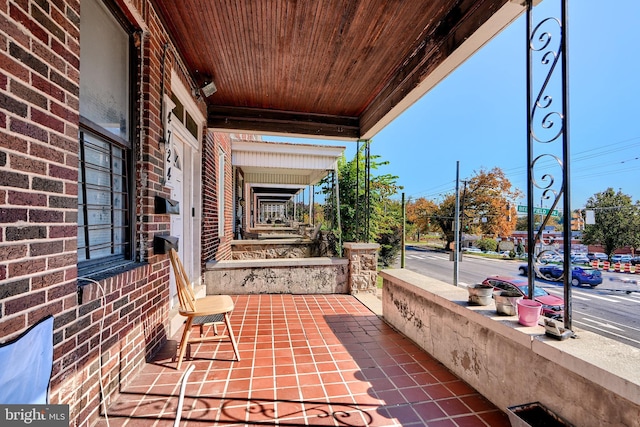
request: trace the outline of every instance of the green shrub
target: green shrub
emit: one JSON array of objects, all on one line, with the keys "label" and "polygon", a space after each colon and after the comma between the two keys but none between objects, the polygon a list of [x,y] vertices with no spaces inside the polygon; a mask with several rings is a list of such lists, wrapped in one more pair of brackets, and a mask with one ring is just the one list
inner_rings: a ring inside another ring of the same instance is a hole
[{"label": "green shrub", "polygon": [[477,241],[476,240],[475,246],[484,251],[496,251],[498,247],[498,243],[496,240],[488,238],[484,238]]}]

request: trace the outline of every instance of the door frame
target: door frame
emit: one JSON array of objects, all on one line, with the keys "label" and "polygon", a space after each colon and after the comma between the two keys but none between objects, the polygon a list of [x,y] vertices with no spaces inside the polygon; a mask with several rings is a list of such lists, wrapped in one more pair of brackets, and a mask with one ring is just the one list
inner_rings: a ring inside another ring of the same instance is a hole
[{"label": "door frame", "polygon": [[[183,239],[181,258],[192,285],[197,286],[202,285],[201,256],[201,231],[202,209],[201,174],[202,145],[203,125],[198,125],[198,138],[194,137],[173,113],[175,105],[168,94],[164,94],[165,116],[165,125],[164,184],[167,188],[173,188],[174,183],[167,179],[167,154],[172,144],[180,144],[182,149],[182,168],[183,174],[182,187],[182,201],[179,214],[182,215]],[[184,86],[176,73],[172,70],[171,86],[173,95],[177,97],[197,123],[204,124],[205,118],[198,109],[189,92]],[[169,305],[173,306],[176,302],[172,297]]]}]

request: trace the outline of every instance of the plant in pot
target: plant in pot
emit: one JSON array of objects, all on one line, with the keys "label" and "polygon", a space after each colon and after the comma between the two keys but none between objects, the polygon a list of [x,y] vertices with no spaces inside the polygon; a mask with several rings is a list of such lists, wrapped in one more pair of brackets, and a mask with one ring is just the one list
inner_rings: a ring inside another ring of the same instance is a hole
[{"label": "plant in pot", "polygon": [[469,305],[478,305],[485,306],[490,304],[492,299],[492,294],[494,289],[492,286],[483,284],[475,284],[467,286],[467,290],[469,295],[468,300]]}]

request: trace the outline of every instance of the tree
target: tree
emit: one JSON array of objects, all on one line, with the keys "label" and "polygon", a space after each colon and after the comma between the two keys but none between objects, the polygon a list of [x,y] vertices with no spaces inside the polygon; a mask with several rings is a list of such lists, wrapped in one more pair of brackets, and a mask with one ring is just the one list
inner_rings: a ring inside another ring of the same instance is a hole
[{"label": "tree", "polygon": [[384,205],[385,214],[376,216],[380,221],[376,226],[377,234],[374,241],[380,245],[379,258],[379,263],[386,267],[392,265],[400,251],[402,243],[402,206],[401,202],[393,200],[388,200]]},{"label": "tree", "polygon": [[496,251],[498,247],[498,243],[496,240],[489,238],[485,238],[478,240],[475,244],[475,246],[484,251]]},{"label": "tree", "polygon": [[[386,263],[397,254],[400,248],[402,232],[402,219],[401,204],[390,199],[402,188],[396,184],[398,177],[390,174],[374,175],[375,171],[381,166],[388,164],[388,162],[379,160],[380,156],[372,155],[369,163],[372,171],[369,182],[369,198],[367,199],[365,188],[365,160],[363,152],[366,147],[362,146],[360,155],[348,162],[344,156],[338,161],[338,181],[340,208],[340,230],[334,230],[341,235],[342,241],[372,241],[381,244],[380,257],[381,262]],[[333,193],[334,189],[331,176],[322,181],[321,192],[325,194],[327,201],[325,208],[325,218],[334,218],[332,228],[337,227],[336,214],[336,202]],[[369,220],[368,237],[363,225],[367,216]],[[368,203],[370,210],[365,209]]]},{"label": "tree", "polygon": [[[488,171],[483,168],[464,183],[460,196],[460,229],[462,233],[486,235],[493,237],[504,236],[510,236],[516,226],[516,209],[515,202],[520,196],[520,190],[512,189],[512,185],[501,169],[496,167]],[[447,242],[447,248],[454,239],[455,194],[448,194],[440,204],[436,213],[436,220],[441,228]]]},{"label": "tree", "polygon": [[619,191],[616,193],[611,187],[604,191],[596,194],[588,199],[586,205],[586,210],[593,210],[595,214],[595,224],[586,224],[583,236],[583,244],[598,244],[602,245],[606,254],[610,256],[617,248],[628,246],[636,247],[640,245],[640,239],[638,235],[640,231],[640,203],[633,204],[630,196]]},{"label": "tree", "polygon": [[417,240],[420,241],[420,235],[434,231],[437,227],[435,219],[435,214],[439,206],[434,202],[421,197],[414,201],[409,201],[406,206],[406,216],[407,222],[413,225],[417,236]]},{"label": "tree", "polygon": [[640,249],[640,201],[636,201],[635,208],[631,215],[629,229],[629,239],[628,243],[633,249],[635,254],[637,254],[636,251]]},{"label": "tree", "polygon": [[[524,216],[518,216],[516,222],[515,230],[522,231],[528,231],[528,218],[525,214]],[[563,227],[558,218],[551,216],[545,225],[548,227],[554,227],[558,231],[562,231]],[[545,218],[541,218],[541,215],[535,214],[534,217],[534,230],[539,228],[541,221]]]},{"label": "tree", "polygon": [[448,194],[440,204],[435,214],[435,220],[442,231],[444,238],[446,241],[446,248],[449,248],[451,243],[455,240],[454,224],[455,212],[455,194]]},{"label": "tree", "polygon": [[480,234],[496,237],[501,236],[509,236],[516,228],[517,215],[515,202],[521,195],[520,191],[512,188],[512,184],[500,168],[496,167],[490,170],[482,169],[467,181],[463,193],[461,204],[463,208],[463,220],[466,224],[469,220],[477,224],[476,231]]}]

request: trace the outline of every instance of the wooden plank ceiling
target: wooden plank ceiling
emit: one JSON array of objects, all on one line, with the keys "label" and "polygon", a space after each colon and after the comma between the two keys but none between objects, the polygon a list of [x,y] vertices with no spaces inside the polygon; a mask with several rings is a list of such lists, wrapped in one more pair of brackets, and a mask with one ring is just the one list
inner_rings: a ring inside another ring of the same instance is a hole
[{"label": "wooden plank ceiling", "polygon": [[218,90],[207,98],[209,127],[226,130],[285,135],[299,135],[350,140],[370,137],[415,101],[523,11],[522,0],[208,0],[153,0],[195,82],[201,85],[208,75],[212,77]]}]

